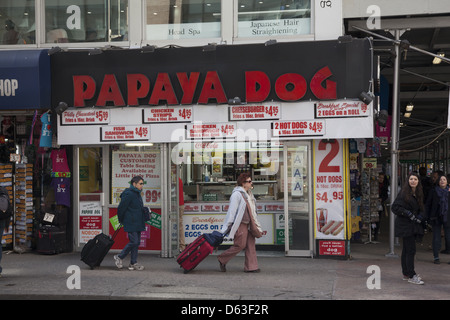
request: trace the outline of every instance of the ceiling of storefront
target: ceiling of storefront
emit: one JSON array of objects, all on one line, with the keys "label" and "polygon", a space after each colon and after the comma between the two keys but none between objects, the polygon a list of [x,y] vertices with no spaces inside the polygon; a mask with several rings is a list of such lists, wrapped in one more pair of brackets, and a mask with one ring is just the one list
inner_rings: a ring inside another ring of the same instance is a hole
[{"label": "ceiling of storefront", "polygon": [[[432,64],[433,57],[411,49],[402,53],[400,58],[399,93],[400,123],[400,150],[408,150],[415,149],[428,144],[446,129],[449,100],[450,69],[450,64],[443,61],[439,64]],[[380,35],[394,39],[393,33],[386,31],[398,29],[405,30],[399,40],[407,40],[413,46],[432,53],[444,52],[446,57],[450,57],[450,15],[431,16],[403,17],[391,17],[381,20],[381,30],[369,30]],[[392,92],[394,67],[393,43],[374,36],[374,53],[380,56],[381,73],[388,81]],[[368,30],[366,20],[360,19],[348,19],[345,24],[346,32],[354,37],[366,37],[371,35],[361,31],[355,30],[352,26]],[[406,106],[410,103],[414,104],[414,108],[409,118],[404,117]],[[439,136],[442,138],[450,134],[448,131]],[[392,95],[389,100],[392,106]]]}]

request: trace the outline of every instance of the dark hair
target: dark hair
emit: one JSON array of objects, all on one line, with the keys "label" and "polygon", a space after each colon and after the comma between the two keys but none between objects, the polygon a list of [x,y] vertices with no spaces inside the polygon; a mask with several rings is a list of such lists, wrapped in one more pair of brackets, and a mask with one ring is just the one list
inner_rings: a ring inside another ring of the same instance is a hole
[{"label": "dark hair", "polygon": [[409,202],[410,201],[412,200],[413,196],[412,190],[409,184],[409,180],[411,176],[415,176],[418,180],[418,184],[415,191],[415,196],[421,210],[424,210],[424,197],[423,190],[419,175],[416,173],[413,173],[409,174],[406,181],[403,185],[400,192],[403,194],[405,201]]},{"label": "dark hair", "polygon": [[248,178],[252,178],[251,177],[249,173],[241,173],[237,179],[237,186],[241,186],[245,183]]},{"label": "dark hair", "polygon": [[129,184],[133,184],[138,182],[142,180],[143,182],[143,177],[141,176],[136,176],[131,179],[131,183]]}]

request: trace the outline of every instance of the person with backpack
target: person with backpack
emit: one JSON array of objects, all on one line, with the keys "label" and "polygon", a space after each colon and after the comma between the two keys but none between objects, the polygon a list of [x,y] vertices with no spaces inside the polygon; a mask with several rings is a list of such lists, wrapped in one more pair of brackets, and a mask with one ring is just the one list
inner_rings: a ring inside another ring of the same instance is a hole
[{"label": "person with backpack", "polygon": [[0,187],[0,278],[2,275],[2,269],[1,265],[2,255],[2,250],[1,241],[3,236],[3,232],[9,228],[9,226],[13,212],[12,208],[10,204],[9,196],[8,192],[5,187]]}]

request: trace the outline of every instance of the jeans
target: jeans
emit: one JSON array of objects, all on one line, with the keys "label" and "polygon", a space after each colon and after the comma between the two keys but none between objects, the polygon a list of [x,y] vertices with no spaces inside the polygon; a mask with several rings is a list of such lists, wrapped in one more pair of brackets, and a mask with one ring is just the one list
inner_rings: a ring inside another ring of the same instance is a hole
[{"label": "jeans", "polygon": [[140,242],[141,236],[141,232],[128,232],[129,243],[125,246],[121,253],[117,256],[121,259],[124,259],[130,252],[131,254],[130,264],[134,265],[133,264],[137,263],[138,249]]},{"label": "jeans", "polygon": [[416,250],[416,237],[414,236],[410,236],[408,237],[404,237],[402,238],[403,242],[403,245],[401,257],[401,261],[402,271],[403,275],[407,276],[411,278],[416,274],[414,268],[414,262]]},{"label": "jeans", "polygon": [[450,250],[450,222],[446,227],[442,222],[436,221],[435,221],[432,226],[432,230],[433,236],[432,243],[434,259],[439,259],[439,252],[441,248],[441,228],[443,225],[444,229],[445,249],[446,250]]},{"label": "jeans", "polygon": [[[0,262],[1,264],[2,256],[2,248],[1,241],[3,236],[5,225],[5,221],[7,220],[0,220]],[[2,272],[2,268],[0,264],[0,275]]]}]

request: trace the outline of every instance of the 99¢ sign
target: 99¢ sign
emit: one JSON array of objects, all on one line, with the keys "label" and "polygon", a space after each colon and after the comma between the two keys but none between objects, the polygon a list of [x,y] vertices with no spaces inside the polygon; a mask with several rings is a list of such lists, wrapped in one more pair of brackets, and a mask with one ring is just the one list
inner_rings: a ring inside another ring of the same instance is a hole
[{"label": "99\u00a2 sign", "polygon": [[343,163],[343,140],[331,139],[333,140],[317,140],[314,142],[315,176],[315,224],[316,238],[321,239],[344,239],[344,186]]}]

